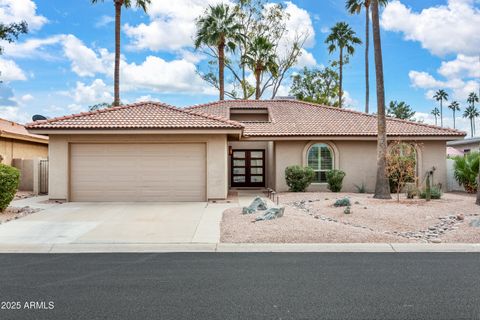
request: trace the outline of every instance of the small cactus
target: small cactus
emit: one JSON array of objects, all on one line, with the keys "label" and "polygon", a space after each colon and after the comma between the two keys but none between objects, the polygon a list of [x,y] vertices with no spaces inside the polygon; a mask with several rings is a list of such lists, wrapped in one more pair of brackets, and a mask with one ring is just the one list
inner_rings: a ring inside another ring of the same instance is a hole
[{"label": "small cactus", "polygon": [[352,213],[351,208],[352,207],[348,206],[344,209],[344,214],[351,214]]}]

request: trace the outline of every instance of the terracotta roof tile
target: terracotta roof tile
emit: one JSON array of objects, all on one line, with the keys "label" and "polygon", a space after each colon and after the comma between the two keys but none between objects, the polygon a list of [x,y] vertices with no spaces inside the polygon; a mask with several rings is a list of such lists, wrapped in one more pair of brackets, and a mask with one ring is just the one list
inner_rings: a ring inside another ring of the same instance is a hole
[{"label": "terracotta roof tile", "polygon": [[[207,113],[229,119],[230,108],[268,108],[271,122],[244,122],[244,136],[347,136],[377,136],[377,117],[373,115],[346,109],[342,109],[294,100],[228,100],[193,106],[186,109],[192,112]],[[387,118],[387,135],[392,136],[440,136],[459,137],[466,136],[465,132],[452,129],[392,118]]]},{"label": "terracotta roof tile", "polygon": [[44,141],[43,143],[48,143],[48,137],[46,136],[38,135],[29,133],[23,125],[7,120],[0,118],[0,136],[16,137],[20,140],[29,140],[34,139],[39,142]]},{"label": "terracotta roof tile", "polygon": [[166,104],[155,102],[143,102],[122,106],[103,109],[97,111],[87,112],[45,120],[41,120],[26,125],[28,129],[163,129],[186,128],[243,128],[243,124],[216,115],[212,115],[180,109]]}]

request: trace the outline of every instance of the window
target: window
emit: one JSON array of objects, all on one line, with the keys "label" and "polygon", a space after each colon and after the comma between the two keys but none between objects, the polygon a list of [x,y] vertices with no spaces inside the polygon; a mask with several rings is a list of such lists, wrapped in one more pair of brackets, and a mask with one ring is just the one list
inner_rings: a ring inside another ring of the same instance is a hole
[{"label": "window", "polygon": [[329,147],[325,144],[314,144],[309,148],[307,156],[307,160],[308,166],[314,170],[315,174],[314,183],[327,183],[326,173],[331,170],[333,170],[333,153]]}]

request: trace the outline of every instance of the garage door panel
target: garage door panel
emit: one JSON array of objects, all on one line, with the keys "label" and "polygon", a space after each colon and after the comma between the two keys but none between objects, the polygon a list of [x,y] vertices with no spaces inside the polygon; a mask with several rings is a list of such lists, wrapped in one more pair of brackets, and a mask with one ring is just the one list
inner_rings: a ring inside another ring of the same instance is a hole
[{"label": "garage door panel", "polygon": [[206,201],[206,152],[205,144],[197,143],[195,144],[71,144],[71,201]]}]

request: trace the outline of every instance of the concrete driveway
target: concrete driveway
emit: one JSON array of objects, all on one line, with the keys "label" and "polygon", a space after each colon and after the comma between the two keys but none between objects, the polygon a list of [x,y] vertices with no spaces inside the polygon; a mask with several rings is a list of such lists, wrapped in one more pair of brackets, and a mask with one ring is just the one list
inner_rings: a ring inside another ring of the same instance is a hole
[{"label": "concrete driveway", "polygon": [[54,206],[26,217],[0,225],[0,245],[14,244],[19,245],[67,244],[144,244],[167,243],[218,243],[220,236],[220,223],[223,211],[233,204],[199,203],[68,203]]}]

